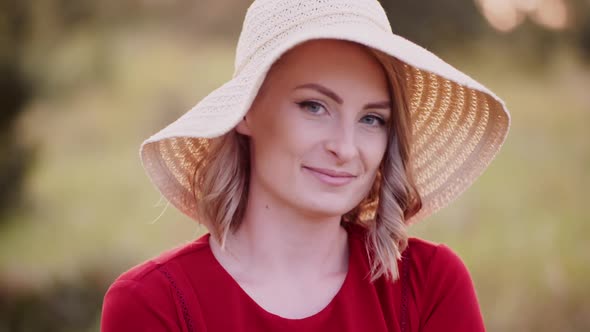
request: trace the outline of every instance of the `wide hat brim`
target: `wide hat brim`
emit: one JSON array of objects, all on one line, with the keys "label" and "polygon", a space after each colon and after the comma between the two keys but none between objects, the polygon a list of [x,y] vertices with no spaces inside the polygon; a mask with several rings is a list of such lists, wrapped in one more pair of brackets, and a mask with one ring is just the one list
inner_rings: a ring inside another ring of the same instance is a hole
[{"label": "wide hat brim", "polygon": [[143,142],[140,149],[141,162],[151,180],[166,199],[182,212],[197,221],[196,200],[198,196],[193,190],[195,168],[204,163],[207,157],[208,139],[220,136],[232,130],[248,111],[268,71],[276,60],[288,50],[303,42],[316,39],[335,39],[355,42],[381,51],[405,63],[405,81],[408,90],[413,134],[411,154],[411,163],[418,191],[423,205],[419,212],[406,221],[408,225],[425,218],[451,202],[473,183],[482,173],[494,158],[506,138],[510,122],[510,116],[503,101],[482,85],[425,49],[376,25],[359,22],[344,22],[319,28],[311,25],[285,37],[276,47],[258,51],[267,54],[259,54],[237,70],[233,78],[209,94],[181,117]]}]

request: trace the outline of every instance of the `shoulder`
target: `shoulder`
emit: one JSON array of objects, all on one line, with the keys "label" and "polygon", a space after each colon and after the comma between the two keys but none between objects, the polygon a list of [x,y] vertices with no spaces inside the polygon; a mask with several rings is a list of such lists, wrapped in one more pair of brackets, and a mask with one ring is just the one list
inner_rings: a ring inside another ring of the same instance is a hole
[{"label": "shoulder", "polygon": [[184,267],[184,261],[188,259],[193,259],[205,253],[209,246],[208,241],[209,235],[207,234],[194,241],[166,251],[158,255],[131,268],[119,276],[114,283],[126,281],[148,284],[156,280],[160,279],[160,275],[166,275],[161,271],[175,270]]},{"label": "shoulder", "polygon": [[[415,237],[409,237],[407,247],[402,253],[402,260],[409,260],[414,268],[424,272],[428,271],[437,272],[437,269],[444,268],[452,268],[459,269],[466,268],[461,259],[451,248],[444,244],[438,243]],[[350,239],[361,243],[365,247],[367,243],[367,236],[368,232],[365,227],[355,224],[347,224],[346,226]]]},{"label": "shoulder", "polygon": [[[461,258],[451,248],[444,244],[438,243],[415,237],[408,237],[408,247],[402,253],[402,260],[409,260],[414,268],[420,270],[417,272],[438,272],[440,268],[449,269],[453,269],[457,272],[461,272],[462,269],[466,270],[465,266]],[[362,243],[366,246],[367,236],[367,229],[361,226],[354,224],[349,224],[347,228],[350,238]]]},{"label": "shoulder", "polygon": [[[190,266],[189,262],[197,261],[202,257],[206,257],[205,253],[208,246],[208,236],[203,236],[197,240],[165,252],[155,257],[133,267],[123,273],[112,283],[104,296],[102,318],[103,331],[141,330],[144,323],[153,326],[159,324],[166,324],[162,328],[178,325],[178,321],[183,318],[182,314],[183,296],[178,296],[183,293],[185,283],[182,276]],[[180,313],[177,308],[181,308]]]},{"label": "shoulder", "polygon": [[459,255],[446,245],[441,243],[437,243],[414,237],[410,237],[408,240],[408,246],[404,254],[420,267],[430,270],[435,269],[440,269],[441,267],[458,269],[465,268],[465,265]]},{"label": "shoulder", "polygon": [[[452,326],[455,331],[484,331],[483,321],[473,283],[469,271],[460,256],[446,245],[415,238],[410,238],[402,259],[409,259],[410,271],[410,282],[415,292],[417,304],[421,313],[421,325],[428,331],[440,328],[448,328]],[[456,317],[463,317],[459,324]]]},{"label": "shoulder", "polygon": [[421,285],[433,291],[433,285],[438,285],[438,287],[449,287],[458,282],[471,286],[471,278],[468,270],[465,264],[458,254],[445,244],[437,243],[414,237],[408,238],[408,246],[402,255],[402,259],[408,259],[412,268],[412,276],[417,285]]}]

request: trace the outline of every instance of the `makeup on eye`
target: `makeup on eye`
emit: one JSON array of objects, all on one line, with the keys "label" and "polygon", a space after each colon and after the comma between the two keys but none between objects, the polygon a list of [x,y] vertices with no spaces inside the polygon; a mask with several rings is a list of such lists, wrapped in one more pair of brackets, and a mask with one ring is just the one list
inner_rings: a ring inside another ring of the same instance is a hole
[{"label": "makeup on eye", "polygon": [[[343,105],[343,99],[337,93],[326,87],[322,85],[314,83],[308,83],[297,86],[293,90],[311,90],[319,93],[329,98],[335,102],[339,105]],[[391,100],[383,100],[385,101],[367,103],[367,104],[363,106],[363,110],[374,109],[378,109],[391,110]]]},{"label": "makeup on eye", "polygon": [[320,114],[321,109],[325,110],[326,112],[326,107],[321,103],[316,101],[310,100],[306,100],[304,101],[295,103],[301,108],[313,114]]},{"label": "makeup on eye", "polygon": [[[314,115],[319,115],[323,114],[322,110],[327,111],[326,107],[320,102],[312,100],[305,100],[301,102],[296,102],[297,105],[302,109]],[[384,126],[387,122],[388,117],[380,114],[374,113],[369,113],[361,116],[360,122],[373,126]],[[369,122],[365,121],[366,119],[370,120]]]},{"label": "makeup on eye", "polygon": [[371,122],[363,122],[365,123],[372,126],[378,125],[379,126],[384,126],[386,123],[386,121],[382,116],[374,114],[367,114],[361,118],[361,122],[362,121],[365,119],[369,119],[373,121]]}]

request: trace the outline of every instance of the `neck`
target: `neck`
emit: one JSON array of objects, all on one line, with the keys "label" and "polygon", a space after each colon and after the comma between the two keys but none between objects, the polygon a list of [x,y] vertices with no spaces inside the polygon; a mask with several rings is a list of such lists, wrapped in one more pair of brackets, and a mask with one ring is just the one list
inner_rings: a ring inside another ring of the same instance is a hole
[{"label": "neck", "polygon": [[255,270],[262,273],[300,275],[306,273],[317,273],[328,275],[345,272],[348,265],[348,249],[347,234],[340,224],[341,216],[321,216],[302,213],[298,210],[277,202],[273,202],[263,194],[250,192],[248,204],[242,221],[237,231],[229,235],[227,241],[227,251],[249,270]]}]

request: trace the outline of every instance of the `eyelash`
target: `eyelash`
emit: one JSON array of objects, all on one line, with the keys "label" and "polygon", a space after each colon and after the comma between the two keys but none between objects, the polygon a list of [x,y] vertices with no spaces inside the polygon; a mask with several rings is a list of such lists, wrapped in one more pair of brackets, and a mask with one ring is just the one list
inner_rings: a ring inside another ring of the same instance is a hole
[{"label": "eyelash", "polygon": [[[309,107],[312,106],[317,106],[323,108],[325,111],[326,109],[321,103],[313,101],[305,101],[297,103],[302,109],[309,111]],[[319,113],[313,112],[309,112],[313,114],[317,114]]]},{"label": "eyelash", "polygon": [[[314,106],[319,107],[325,110],[327,109],[321,104],[321,103],[313,101],[303,101],[296,104],[301,108],[315,115],[316,115],[320,112],[311,112],[309,109],[310,106]],[[379,126],[384,126],[386,122],[382,117],[377,115],[371,114],[365,116],[364,115],[362,119],[368,118],[375,119],[378,123]]]},{"label": "eyelash", "polygon": [[385,121],[382,117],[375,115],[370,114],[365,116],[364,115],[363,119],[366,118],[370,118],[374,119],[378,122],[379,126],[383,126],[385,125]]}]

